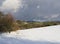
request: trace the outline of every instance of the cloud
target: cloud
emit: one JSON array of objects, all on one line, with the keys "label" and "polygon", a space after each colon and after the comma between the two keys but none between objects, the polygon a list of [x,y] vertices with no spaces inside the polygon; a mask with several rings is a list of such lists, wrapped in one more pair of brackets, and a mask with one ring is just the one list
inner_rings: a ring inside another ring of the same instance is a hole
[{"label": "cloud", "polygon": [[40,6],[40,5],[38,5],[37,7],[39,10]]},{"label": "cloud", "polygon": [[[48,20],[49,18],[54,19],[58,18],[56,19],[60,18],[60,14],[59,16],[60,12],[60,0],[24,0],[25,2],[26,5],[27,3],[26,9],[25,7],[18,12],[18,14],[21,14],[17,16],[19,17],[19,19],[26,20],[32,20],[34,19],[41,20],[39,19],[44,20]],[[22,11],[21,12],[21,10],[22,10]],[[21,16],[22,17],[20,17],[20,16]],[[24,18],[23,19],[23,17],[24,17]],[[44,19],[44,17],[45,17],[45,18]]]},{"label": "cloud", "polygon": [[60,14],[54,14],[53,16],[52,14],[50,18],[58,18],[60,15]]},{"label": "cloud", "polygon": [[44,16],[44,18],[58,18],[60,15],[60,14],[51,14],[53,15]]},{"label": "cloud", "polygon": [[[4,2],[3,0],[2,6],[0,8],[4,11],[13,12],[11,11],[16,12],[18,9],[19,11],[17,13],[16,17],[18,18],[16,19],[27,20],[31,20],[35,19],[40,20],[48,20],[49,18],[54,19],[60,19],[60,0],[5,0]],[[23,7],[22,4],[21,3],[23,2]],[[0,2],[1,3],[2,0]],[[22,6],[22,8],[20,7]]]},{"label": "cloud", "polygon": [[10,11],[15,12],[20,8],[21,4],[21,0],[7,0],[3,1],[3,2],[0,8],[1,8],[2,11],[6,11],[10,12],[12,12]]}]

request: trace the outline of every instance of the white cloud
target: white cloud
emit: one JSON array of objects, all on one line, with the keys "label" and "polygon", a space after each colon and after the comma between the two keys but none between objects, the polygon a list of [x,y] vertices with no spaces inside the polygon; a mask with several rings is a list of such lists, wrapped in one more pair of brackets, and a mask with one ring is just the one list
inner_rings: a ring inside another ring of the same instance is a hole
[{"label": "white cloud", "polygon": [[44,18],[51,18],[49,19],[54,18],[60,17],[59,16],[60,14],[51,14],[53,15],[44,16]]},{"label": "white cloud", "polygon": [[53,14],[55,15],[51,15],[51,18],[57,18],[60,14]]},{"label": "white cloud", "polygon": [[40,5],[38,5],[37,7],[39,10],[40,6]]},{"label": "white cloud", "polygon": [[2,4],[1,8],[3,11],[7,11],[12,12],[10,11],[15,12],[19,9],[17,8],[20,8],[21,4],[21,0],[5,0]]}]

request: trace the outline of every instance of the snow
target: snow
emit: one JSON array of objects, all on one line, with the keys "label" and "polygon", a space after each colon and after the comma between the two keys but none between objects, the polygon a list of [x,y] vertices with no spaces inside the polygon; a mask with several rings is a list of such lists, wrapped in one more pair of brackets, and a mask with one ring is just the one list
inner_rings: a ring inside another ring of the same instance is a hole
[{"label": "snow", "polygon": [[60,25],[55,25],[57,26],[52,26],[40,28],[35,28],[24,30],[19,30],[14,32],[8,33],[0,34],[0,44],[60,44]]}]

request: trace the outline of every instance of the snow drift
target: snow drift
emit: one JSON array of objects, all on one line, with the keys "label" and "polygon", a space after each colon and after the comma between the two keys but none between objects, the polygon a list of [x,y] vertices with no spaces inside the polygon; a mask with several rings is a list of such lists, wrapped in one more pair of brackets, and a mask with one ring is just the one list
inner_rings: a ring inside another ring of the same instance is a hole
[{"label": "snow drift", "polygon": [[52,26],[40,28],[36,28],[24,30],[19,30],[15,32],[7,33],[1,34],[0,37],[0,44],[60,44],[60,25],[56,25],[58,26]]}]

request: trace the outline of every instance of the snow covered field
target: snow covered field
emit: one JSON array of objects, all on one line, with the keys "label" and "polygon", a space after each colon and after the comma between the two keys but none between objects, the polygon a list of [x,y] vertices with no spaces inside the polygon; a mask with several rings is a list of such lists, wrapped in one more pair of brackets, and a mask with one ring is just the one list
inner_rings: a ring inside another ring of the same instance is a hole
[{"label": "snow covered field", "polygon": [[55,25],[57,26],[52,26],[40,28],[36,28],[24,30],[19,30],[15,32],[7,33],[1,34],[0,37],[0,44],[60,44],[60,25]]}]

